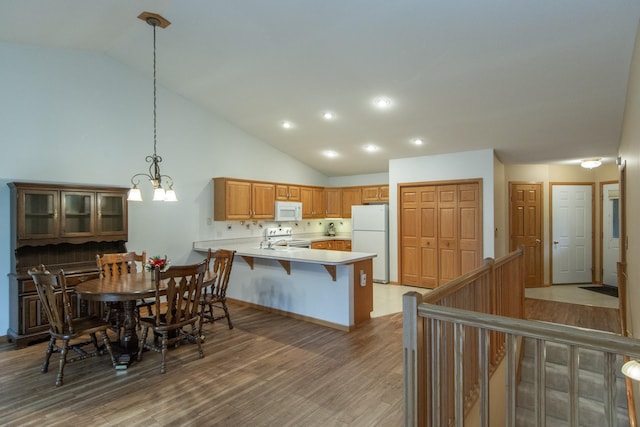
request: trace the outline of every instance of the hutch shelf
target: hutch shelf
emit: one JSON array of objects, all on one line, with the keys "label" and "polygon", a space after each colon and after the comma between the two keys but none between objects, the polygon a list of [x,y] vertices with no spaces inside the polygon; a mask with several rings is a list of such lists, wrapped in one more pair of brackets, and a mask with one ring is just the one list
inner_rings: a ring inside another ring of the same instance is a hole
[{"label": "hutch shelf", "polygon": [[[125,252],[128,238],[127,188],[92,186],[12,182],[8,184],[10,191],[11,239],[11,270],[9,274],[9,304],[10,318],[7,338],[19,348],[48,338],[48,323],[28,271],[44,263],[52,273],[64,269],[70,291],[73,292],[73,286],[81,282],[99,276],[94,256],[101,253]],[[72,299],[74,314],[79,317],[102,312],[102,305],[81,300],[74,295]]]}]

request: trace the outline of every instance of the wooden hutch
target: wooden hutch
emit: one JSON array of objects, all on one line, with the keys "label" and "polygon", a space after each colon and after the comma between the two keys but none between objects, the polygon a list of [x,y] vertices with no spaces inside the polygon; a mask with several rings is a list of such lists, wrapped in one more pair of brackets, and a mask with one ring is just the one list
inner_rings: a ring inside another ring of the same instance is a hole
[{"label": "wooden hutch", "polygon": [[[111,187],[10,182],[9,186],[11,191],[11,269],[9,274],[10,320],[7,336],[9,341],[14,342],[17,348],[48,338],[48,323],[32,281],[28,274],[28,270],[43,263],[52,273],[64,269],[70,294],[77,283],[99,276],[95,259],[96,254],[119,252],[126,252],[126,243],[128,239],[127,188]],[[74,293],[72,297],[74,314],[78,317],[101,312],[102,305],[81,300]]]}]

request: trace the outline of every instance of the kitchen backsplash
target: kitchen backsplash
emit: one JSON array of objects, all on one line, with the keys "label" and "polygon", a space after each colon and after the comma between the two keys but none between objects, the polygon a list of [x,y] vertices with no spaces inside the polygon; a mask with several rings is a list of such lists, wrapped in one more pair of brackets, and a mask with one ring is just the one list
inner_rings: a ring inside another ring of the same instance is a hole
[{"label": "kitchen backsplash", "polygon": [[292,227],[294,235],[313,234],[327,234],[328,223],[333,223],[337,234],[351,233],[351,219],[304,219],[306,220],[277,222],[273,221],[244,221],[214,221],[214,230],[215,240],[245,238],[252,237],[259,238],[263,237],[265,228],[270,227],[285,226]]}]

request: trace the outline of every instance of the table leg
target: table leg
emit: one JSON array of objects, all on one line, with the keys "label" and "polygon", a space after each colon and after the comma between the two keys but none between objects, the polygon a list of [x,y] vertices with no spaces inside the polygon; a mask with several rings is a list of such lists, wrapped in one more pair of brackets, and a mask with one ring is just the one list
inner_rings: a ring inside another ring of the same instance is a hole
[{"label": "table leg", "polygon": [[121,342],[121,344],[127,356],[131,359],[135,359],[137,354],[139,345],[136,330],[136,319],[135,314],[136,304],[136,300],[129,300],[123,302],[123,336]]}]

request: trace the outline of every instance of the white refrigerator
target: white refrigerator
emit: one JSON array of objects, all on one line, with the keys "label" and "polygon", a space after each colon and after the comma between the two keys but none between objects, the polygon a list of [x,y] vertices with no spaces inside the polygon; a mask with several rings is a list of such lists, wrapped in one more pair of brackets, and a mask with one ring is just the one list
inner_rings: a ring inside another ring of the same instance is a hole
[{"label": "white refrigerator", "polygon": [[352,251],[357,252],[376,253],[378,256],[373,258],[373,280],[376,282],[385,283],[389,283],[389,258],[388,251],[389,247],[388,236],[388,204],[375,204],[377,205],[352,206]]}]

